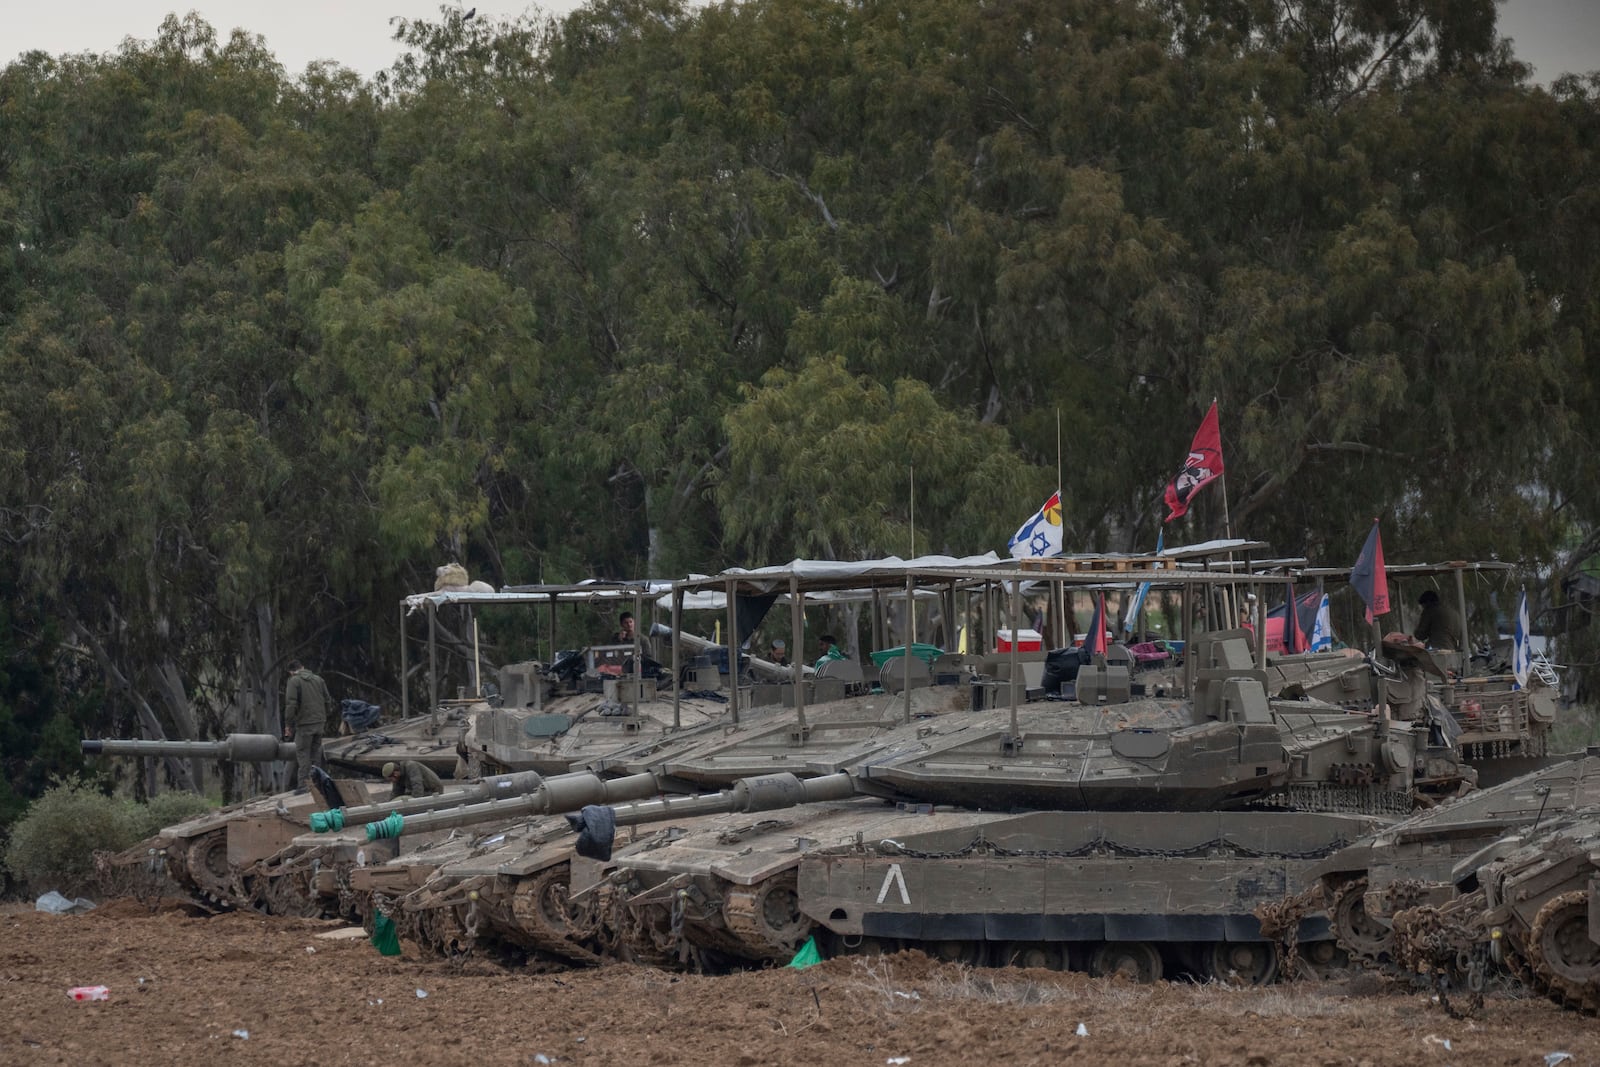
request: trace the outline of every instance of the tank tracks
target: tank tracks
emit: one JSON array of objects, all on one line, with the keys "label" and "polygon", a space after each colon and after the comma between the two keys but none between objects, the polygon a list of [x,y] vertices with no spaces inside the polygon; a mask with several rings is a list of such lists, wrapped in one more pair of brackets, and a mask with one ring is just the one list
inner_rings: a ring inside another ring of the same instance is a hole
[{"label": "tank tracks", "polygon": [[1353,960],[1368,968],[1392,974],[1401,973],[1395,963],[1393,931],[1380,923],[1366,912],[1364,901],[1368,886],[1368,878],[1362,876],[1348,880],[1335,889],[1327,911],[1337,945]]},{"label": "tank tracks", "polygon": [[1548,900],[1535,915],[1525,948],[1534,980],[1531,986],[1562,1006],[1590,1014],[1600,1014],[1600,948],[1588,938],[1589,892],[1581,889],[1561,893]]}]

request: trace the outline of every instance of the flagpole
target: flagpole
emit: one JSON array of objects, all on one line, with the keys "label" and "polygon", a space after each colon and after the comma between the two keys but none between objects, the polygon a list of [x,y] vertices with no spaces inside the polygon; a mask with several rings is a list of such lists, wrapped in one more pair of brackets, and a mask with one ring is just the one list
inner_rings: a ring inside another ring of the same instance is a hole
[{"label": "flagpole", "polygon": [[[1226,474],[1227,466],[1225,461],[1219,478],[1221,485],[1225,524],[1225,537],[1231,542],[1233,535],[1227,490]],[[1238,594],[1235,586],[1231,581],[1228,586],[1227,600],[1229,601],[1224,610],[1231,616],[1225,629],[1237,628],[1238,624]],[[1214,395],[1213,406],[1218,408],[1217,433],[1219,456],[1221,444],[1219,399]],[[1235,560],[1231,547],[1228,554],[1230,576],[1235,574],[1234,564]],[[1261,635],[1257,634],[1256,640],[1261,643]]]},{"label": "flagpole", "polygon": [[[1058,647],[1071,647],[1073,638],[1072,626],[1067,626],[1067,632],[1064,638],[1061,632],[1066,616],[1066,596],[1064,583],[1059,580],[1053,584],[1053,594],[1050,601],[1055,623],[1053,627]],[[1057,405],[1056,415],[1058,474],[1057,501],[1062,518],[1063,545],[1065,551],[1064,534],[1064,507],[1061,500],[1063,477],[1063,455],[1061,421],[1061,410]]]},{"label": "flagpole", "polygon": [[916,558],[915,539],[915,505],[914,482],[914,463],[908,465],[909,477],[909,492],[910,540],[911,544],[909,558]]}]

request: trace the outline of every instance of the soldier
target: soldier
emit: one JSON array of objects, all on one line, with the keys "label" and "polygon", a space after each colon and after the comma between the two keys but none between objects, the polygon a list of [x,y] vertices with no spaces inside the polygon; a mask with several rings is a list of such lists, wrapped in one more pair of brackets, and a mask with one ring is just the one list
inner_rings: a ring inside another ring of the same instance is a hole
[{"label": "soldier", "polygon": [[619,620],[619,629],[614,638],[614,643],[632,645],[637,638],[642,656],[653,657],[653,649],[650,639],[637,631],[635,618],[631,612],[623,612]]},{"label": "soldier", "polygon": [[827,662],[834,660],[842,660],[846,658],[845,654],[838,646],[836,638],[830,634],[825,634],[820,638],[821,654],[814,664],[814,669],[819,669]]},{"label": "soldier", "polygon": [[307,789],[311,766],[324,767],[322,740],[332,703],[327,687],[322,678],[307,668],[297,659],[288,663],[290,675],[286,685],[283,719],[285,740],[294,740],[297,762],[297,793],[304,793]]},{"label": "soldier", "polygon": [[1461,620],[1455,610],[1442,602],[1436,591],[1426,589],[1420,596],[1418,602],[1422,610],[1413,633],[1415,638],[1429,648],[1459,652],[1465,648],[1464,631]]},{"label": "soldier", "polygon": [[441,794],[445,789],[437,774],[420,762],[408,760],[402,763],[388,762],[382,767],[382,776],[393,783],[392,800],[407,796],[418,797]]}]

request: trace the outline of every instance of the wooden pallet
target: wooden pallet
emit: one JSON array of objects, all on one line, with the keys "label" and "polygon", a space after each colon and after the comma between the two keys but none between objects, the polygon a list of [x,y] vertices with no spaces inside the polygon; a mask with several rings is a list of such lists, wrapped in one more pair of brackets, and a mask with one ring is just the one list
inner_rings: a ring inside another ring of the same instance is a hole
[{"label": "wooden pallet", "polygon": [[1143,556],[1025,558],[1019,561],[1022,569],[1050,573],[1117,573],[1142,572],[1160,568],[1163,563],[1170,565],[1171,561],[1155,555]]}]

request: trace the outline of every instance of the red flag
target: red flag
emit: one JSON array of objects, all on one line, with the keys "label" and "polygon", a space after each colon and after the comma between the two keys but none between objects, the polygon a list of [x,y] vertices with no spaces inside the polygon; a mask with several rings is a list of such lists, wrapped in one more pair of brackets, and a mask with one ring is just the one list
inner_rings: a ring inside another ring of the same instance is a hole
[{"label": "red flag", "polygon": [[1196,492],[1225,473],[1219,431],[1217,405],[1214,401],[1196,433],[1183,468],[1165,489],[1164,498],[1170,512],[1164,521],[1169,522],[1186,514],[1190,501]]},{"label": "red flag", "polygon": [[1369,624],[1377,617],[1389,613],[1390,607],[1383,550],[1377,519],[1375,521],[1351,573],[1351,582],[1367,606],[1366,620]]},{"label": "red flag", "polygon": [[1097,594],[1094,611],[1089,631],[1085,639],[1085,645],[1090,655],[1105,655],[1108,651],[1105,599],[1104,591]]}]

